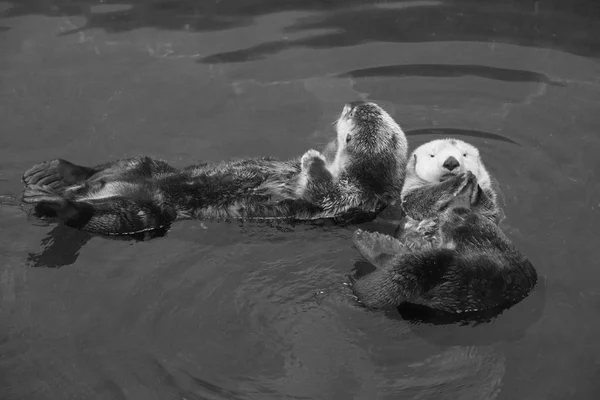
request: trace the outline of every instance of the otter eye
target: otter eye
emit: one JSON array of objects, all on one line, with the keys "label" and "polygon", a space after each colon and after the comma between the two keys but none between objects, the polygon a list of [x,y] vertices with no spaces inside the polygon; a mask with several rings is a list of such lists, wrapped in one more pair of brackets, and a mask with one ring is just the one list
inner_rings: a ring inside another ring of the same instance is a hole
[{"label": "otter eye", "polygon": [[466,157],[467,157],[467,153],[464,153],[463,156]]},{"label": "otter eye", "polygon": [[436,156],[433,154],[431,154],[430,157],[433,158]]},{"label": "otter eye", "polygon": [[347,135],[346,139],[346,143],[349,143],[351,140],[351,135],[349,135],[351,134]]}]

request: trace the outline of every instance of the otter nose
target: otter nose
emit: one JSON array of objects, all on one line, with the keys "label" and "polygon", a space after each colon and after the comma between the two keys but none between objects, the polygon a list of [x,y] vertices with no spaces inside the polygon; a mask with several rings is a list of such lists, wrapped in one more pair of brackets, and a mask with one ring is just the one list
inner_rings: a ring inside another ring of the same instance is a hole
[{"label": "otter nose", "polygon": [[454,169],[460,165],[460,163],[452,156],[451,156],[447,158],[443,164],[443,167],[450,171],[454,170]]}]

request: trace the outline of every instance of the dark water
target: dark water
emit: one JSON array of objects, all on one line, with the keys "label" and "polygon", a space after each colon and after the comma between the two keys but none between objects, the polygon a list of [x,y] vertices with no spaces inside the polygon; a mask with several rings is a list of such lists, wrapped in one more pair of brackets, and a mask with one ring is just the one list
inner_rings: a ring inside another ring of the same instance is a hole
[{"label": "dark water", "polygon": [[[600,3],[592,1],[490,1],[142,0],[131,1],[17,0],[0,2],[0,122],[0,399],[29,399],[596,399],[600,397],[600,60]],[[29,219],[14,200],[21,192],[20,174],[35,162],[58,157],[87,165],[139,154],[163,157],[179,167],[197,161],[268,155],[285,158],[322,146],[333,138],[331,125],[346,101],[373,100],[388,110],[407,132],[411,147],[448,134],[478,145],[489,168],[499,182],[506,214],[503,228],[535,264],[543,278],[535,293],[491,323],[478,326],[438,326],[408,323],[396,313],[369,312],[356,306],[343,283],[359,259],[350,239],[354,227],[312,226],[288,227],[178,222],[166,237],[144,242],[109,240]]]}]

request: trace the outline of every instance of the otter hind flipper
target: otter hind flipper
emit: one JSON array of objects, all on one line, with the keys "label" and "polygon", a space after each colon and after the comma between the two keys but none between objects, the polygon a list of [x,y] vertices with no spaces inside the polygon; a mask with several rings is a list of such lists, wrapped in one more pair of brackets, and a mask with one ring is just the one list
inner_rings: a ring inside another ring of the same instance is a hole
[{"label": "otter hind flipper", "polygon": [[399,255],[405,252],[406,250],[405,246],[398,240],[390,236],[375,232],[369,232],[358,229],[353,233],[353,241],[360,254],[368,261],[376,267],[380,268],[384,267],[394,260]]},{"label": "otter hind flipper", "polygon": [[439,284],[448,273],[456,264],[457,253],[452,250],[431,250],[401,254],[383,267],[355,281],[352,287],[353,293],[361,303],[370,308],[385,308],[396,307],[405,302],[426,305],[427,301],[426,295]]},{"label": "otter hind flipper", "polygon": [[80,183],[84,181],[94,174],[95,169],[77,165],[62,159],[55,159],[37,164],[25,171],[22,177],[22,181],[27,185],[46,186],[56,190]]},{"label": "otter hind flipper", "polygon": [[124,193],[127,197],[116,196],[101,198],[91,198],[81,201],[67,199],[59,195],[50,188],[36,185],[29,185],[23,195],[23,203],[35,205],[35,213],[41,216],[59,218],[65,225],[92,233],[107,235],[129,235],[167,227],[177,218],[176,210],[171,206],[159,201],[142,188],[136,193]]},{"label": "otter hind flipper", "polygon": [[75,202],[78,211],[77,215],[72,215],[64,221],[66,225],[89,232],[107,235],[130,235],[153,230],[167,228],[176,218],[176,212],[173,207],[151,201],[121,197],[115,197],[83,202]]},{"label": "otter hind flipper", "polygon": [[61,218],[72,213],[74,211],[71,202],[59,195],[51,188],[47,186],[33,185],[28,185],[23,194],[23,203],[34,205],[34,209],[36,214],[43,217],[57,217]]}]

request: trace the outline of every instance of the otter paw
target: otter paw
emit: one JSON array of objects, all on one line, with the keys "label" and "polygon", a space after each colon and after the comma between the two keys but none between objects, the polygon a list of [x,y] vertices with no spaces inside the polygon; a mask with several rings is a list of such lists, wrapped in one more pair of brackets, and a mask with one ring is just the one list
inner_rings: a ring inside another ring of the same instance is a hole
[{"label": "otter paw", "polygon": [[475,204],[477,200],[479,191],[479,187],[476,176],[470,171],[465,172],[466,178],[465,182],[460,191],[456,194],[456,198],[462,198],[466,200],[470,206],[471,205]]},{"label": "otter paw", "polygon": [[310,149],[304,153],[301,159],[301,163],[302,171],[308,171],[314,163],[321,164],[325,164],[326,161],[324,156],[316,150]]},{"label": "otter paw", "polygon": [[67,202],[67,200],[57,194],[50,188],[45,186],[33,185],[28,185],[24,191],[22,201],[27,204],[48,203],[53,203],[59,205],[61,205]]},{"label": "otter paw", "polygon": [[456,177],[453,193],[454,197],[455,196],[462,192],[465,187],[469,182],[470,177],[469,176],[470,171],[469,171],[458,174]]}]

